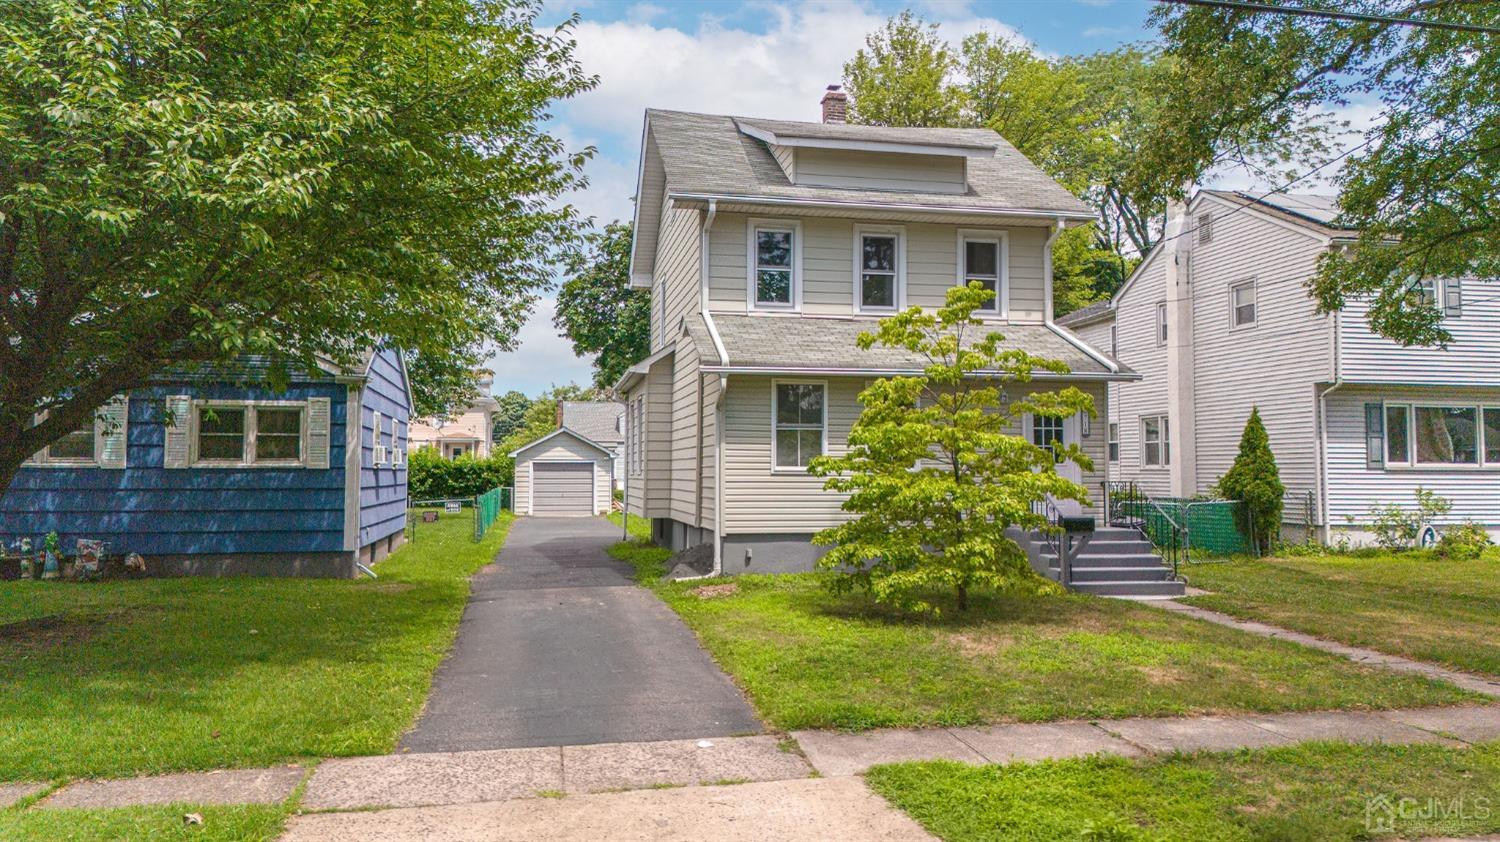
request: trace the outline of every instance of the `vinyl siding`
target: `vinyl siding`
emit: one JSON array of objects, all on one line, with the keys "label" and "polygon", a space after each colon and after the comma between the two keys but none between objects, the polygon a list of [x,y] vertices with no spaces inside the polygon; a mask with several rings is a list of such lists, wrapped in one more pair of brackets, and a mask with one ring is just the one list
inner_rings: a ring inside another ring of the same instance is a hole
[{"label": "vinyl siding", "polygon": [[[957,283],[958,230],[992,233],[1007,232],[1010,305],[1011,320],[1039,323],[1044,317],[1045,295],[1045,247],[1048,231],[1037,227],[983,228],[945,224],[899,223],[906,233],[906,304],[934,308],[943,305],[948,290]],[[799,218],[802,230],[802,313],[817,315],[847,315],[855,313],[854,280],[854,220],[808,216]],[[747,214],[718,213],[710,235],[710,308],[717,311],[744,312],[747,305],[749,219]]]},{"label": "vinyl siding", "polygon": [[776,145],[770,147],[773,156],[790,182],[795,182],[795,168],[796,152],[794,148],[785,146]]},{"label": "vinyl siding", "polygon": [[[683,316],[698,311],[701,280],[699,256],[700,248],[700,216],[698,211],[681,209],[668,205],[663,208],[655,277],[657,288],[653,292],[651,319],[652,331],[651,348],[654,352],[676,339]],[[666,290],[666,305],[663,309],[660,290]]]},{"label": "vinyl siding", "polygon": [[402,531],[405,527],[408,481],[407,463],[391,466],[389,459],[381,466],[373,465],[373,413],[378,412],[383,417],[381,444],[407,452],[410,415],[410,397],[397,352],[383,349],[372,359],[369,378],[362,391],[362,445],[364,449],[360,474],[360,509],[358,547],[364,547],[380,539]]},{"label": "vinyl siding", "polygon": [[[824,479],[800,473],[772,472],[772,393],[774,378],[766,377],[730,376],[725,409],[725,534],[766,533],[808,533],[840,523],[849,516],[839,508],[846,496],[823,489]],[[828,387],[826,451],[833,456],[847,452],[849,431],[862,409],[856,397],[869,381],[863,378],[830,378],[825,381]],[[1097,504],[1103,473],[1107,429],[1096,421],[1080,444],[1094,462],[1095,470],[1081,476],[1091,503]],[[1102,383],[1075,384],[1093,397],[1102,417],[1107,414],[1107,395]],[[1096,506],[1085,512],[1098,515]],[[1010,431],[1020,435],[1019,426]]]},{"label": "vinyl siding", "polygon": [[1391,503],[1414,507],[1414,493],[1419,485],[1452,501],[1453,511],[1440,522],[1453,523],[1470,520],[1490,526],[1500,525],[1500,469],[1460,469],[1392,468],[1374,471],[1366,467],[1364,403],[1387,401],[1416,402],[1472,402],[1476,404],[1500,405],[1500,388],[1345,387],[1326,396],[1328,439],[1328,524],[1336,530],[1351,525],[1361,526],[1370,524],[1370,507]]},{"label": "vinyl siding", "polygon": [[1168,401],[1166,385],[1167,347],[1156,343],[1156,306],[1165,299],[1165,272],[1162,254],[1156,253],[1138,268],[1129,288],[1116,302],[1116,323],[1118,327],[1119,360],[1142,376],[1142,380],[1117,384],[1116,394],[1118,407],[1115,412],[1120,424],[1120,458],[1117,479],[1136,482],[1149,494],[1166,495],[1170,493],[1170,474],[1165,468],[1148,468],[1142,465],[1140,417],[1168,414]]},{"label": "vinyl siding", "polygon": [[715,525],[717,464],[716,457],[718,444],[716,435],[717,415],[717,403],[720,392],[720,379],[716,376],[705,377],[701,408],[703,415],[703,437],[704,457],[700,492],[702,496],[702,527],[713,529]]},{"label": "vinyl siding", "polygon": [[[1246,421],[1254,407],[1260,410],[1287,494],[1299,500],[1317,489],[1317,436],[1314,383],[1329,381],[1332,368],[1332,331],[1329,317],[1319,315],[1304,285],[1325,248],[1320,240],[1252,213],[1229,214],[1230,206],[1203,202],[1215,215],[1212,240],[1193,244],[1190,261],[1193,304],[1194,410],[1196,421],[1196,492],[1205,494],[1233,464]],[[1257,320],[1252,326],[1230,327],[1230,286],[1250,280],[1255,281]]]},{"label": "vinyl siding", "polygon": [[610,456],[564,432],[540,444],[520,450],[516,459],[515,484],[518,514],[531,515],[532,462],[594,462],[594,512],[599,513],[609,512],[611,504],[611,484],[612,460]]},{"label": "vinyl siding", "polygon": [[849,188],[948,193],[959,194],[966,190],[964,158],[950,156],[914,155],[811,148],[799,148],[796,153],[795,184]]},{"label": "vinyl siding", "polygon": [[683,342],[674,356],[671,413],[671,483],[669,509],[671,518],[685,524],[697,525],[697,499],[699,491],[698,461],[701,439],[698,428],[699,412],[699,362],[696,347],[690,342]]},{"label": "vinyl siding", "polygon": [[646,414],[645,435],[644,471],[642,486],[644,509],[640,514],[647,517],[657,518],[670,516],[671,489],[673,480],[672,471],[672,405],[673,361],[670,356],[652,366],[645,379]]},{"label": "vinyl siding", "polygon": [[1417,346],[1404,348],[1393,341],[1373,334],[1366,321],[1367,303],[1351,300],[1340,315],[1340,363],[1344,380],[1356,382],[1500,386],[1500,302],[1491,285],[1467,278],[1462,287],[1464,301],[1462,315],[1445,319],[1444,326],[1455,338],[1447,348]]},{"label": "vinyl siding", "polygon": [[[1111,354],[1111,330],[1114,323],[1111,318],[1074,329],[1069,328],[1078,338],[1098,351],[1107,354]],[[1102,392],[1106,407],[1099,410],[1099,418],[1096,423],[1119,423],[1119,390],[1123,384],[1111,382],[1106,384]],[[1102,474],[1106,471],[1107,457],[1107,436],[1108,432],[1107,427],[1100,432],[1105,437],[1100,445],[1100,456],[1096,461],[1097,472]],[[1119,479],[1112,468],[1108,473],[1109,480]],[[1090,493],[1098,493],[1093,488]]]},{"label": "vinyl siding", "polygon": [[[185,554],[335,552],[343,550],[345,429],[347,388],[335,383],[298,383],[281,393],[262,388],[207,384],[165,385],[132,392],[128,403],[127,460],[125,469],[53,467],[22,468],[0,501],[0,541],[27,535],[37,540],[52,530],[58,532],[68,553],[78,538],[106,540],[110,554],[137,552],[147,556]],[[162,468],[165,433],[162,404],[168,395],[221,400],[302,400],[321,396],[330,399],[329,469],[281,468]]]}]

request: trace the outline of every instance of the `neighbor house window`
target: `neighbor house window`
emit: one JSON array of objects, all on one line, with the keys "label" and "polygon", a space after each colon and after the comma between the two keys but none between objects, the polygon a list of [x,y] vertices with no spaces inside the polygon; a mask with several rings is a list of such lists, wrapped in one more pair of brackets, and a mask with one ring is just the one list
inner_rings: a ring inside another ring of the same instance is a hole
[{"label": "neighbor house window", "polygon": [[1253,279],[1230,285],[1230,319],[1232,327],[1253,326],[1257,320],[1256,284]]},{"label": "neighbor house window", "polygon": [[984,288],[993,292],[995,296],[979,309],[981,313],[1005,314],[1004,299],[1006,292],[1006,250],[1004,237],[991,234],[965,234],[960,232],[960,283],[966,287],[976,282]]},{"label": "neighbor house window", "polygon": [[51,462],[84,463],[91,464],[95,462],[95,423],[89,422],[83,427],[67,434],[49,445],[46,450],[46,461]]},{"label": "neighbor house window", "polygon": [[756,307],[767,308],[793,309],[797,301],[798,269],[796,260],[798,251],[797,239],[798,227],[794,225],[759,223],[752,222],[750,244],[750,282],[752,299]]},{"label": "neighbor house window", "polygon": [[1157,303],[1156,310],[1156,341],[1158,345],[1166,345],[1168,338],[1167,307],[1165,302]]},{"label": "neighbor house window", "polygon": [[1115,324],[1111,324],[1110,329],[1110,339],[1111,357],[1118,357],[1118,326]]},{"label": "neighbor house window", "polygon": [[1386,405],[1384,411],[1386,444],[1385,463],[1402,465],[1411,463],[1411,444],[1409,418],[1410,407],[1406,405]]},{"label": "neighbor house window", "polygon": [[293,403],[260,404],[207,402],[199,405],[194,418],[196,462],[207,465],[303,465],[305,452],[306,405]]},{"label": "neighbor house window", "polygon": [[1119,462],[1119,423],[1110,423],[1108,426],[1108,461],[1113,462]]},{"label": "neighbor house window", "polygon": [[773,467],[780,470],[801,470],[806,468],[811,459],[824,453],[826,426],[826,385],[819,383],[798,383],[778,382],[773,385],[774,452]]},{"label": "neighbor house window", "polygon": [[627,457],[627,463],[631,475],[639,476],[642,472],[643,461],[644,427],[643,421],[644,415],[644,397],[637,397],[632,401],[627,433],[627,440],[629,444],[629,453]]},{"label": "neighbor house window", "polygon": [[1169,426],[1167,415],[1147,416],[1141,419],[1142,431],[1142,461],[1145,466],[1162,467],[1170,464]]},{"label": "neighbor house window", "polygon": [[1500,465],[1500,408],[1487,407],[1482,410],[1483,416],[1484,463],[1494,465]]},{"label": "neighbor house window", "polygon": [[1414,410],[1414,433],[1416,460],[1417,464],[1456,465],[1478,464],[1481,433],[1478,424],[1478,410],[1474,407],[1445,407],[1417,406]]},{"label": "neighbor house window", "polygon": [[856,282],[859,310],[892,311],[899,307],[903,257],[900,233],[895,231],[865,231],[856,226]]}]

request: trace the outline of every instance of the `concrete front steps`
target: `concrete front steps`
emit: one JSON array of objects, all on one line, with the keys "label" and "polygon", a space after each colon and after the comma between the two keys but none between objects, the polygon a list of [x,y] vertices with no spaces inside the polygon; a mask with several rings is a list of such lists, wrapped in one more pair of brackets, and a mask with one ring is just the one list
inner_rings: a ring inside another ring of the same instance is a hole
[{"label": "concrete front steps", "polygon": [[[1072,561],[1072,582],[1068,585],[1072,590],[1104,596],[1146,598],[1172,598],[1184,595],[1184,583],[1172,579],[1172,572],[1137,528],[1108,526],[1099,528],[1083,541]],[[1046,565],[1047,575],[1055,581],[1060,579],[1059,562],[1041,532],[1032,532],[1031,539],[1040,548],[1040,559]]]}]

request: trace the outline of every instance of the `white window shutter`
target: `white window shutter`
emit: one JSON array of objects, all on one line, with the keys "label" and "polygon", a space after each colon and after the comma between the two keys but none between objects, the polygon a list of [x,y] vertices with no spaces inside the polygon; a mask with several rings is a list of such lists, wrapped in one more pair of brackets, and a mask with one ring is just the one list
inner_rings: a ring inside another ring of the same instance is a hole
[{"label": "white window shutter", "polygon": [[315,397],[308,400],[308,440],[306,456],[308,468],[325,469],[329,467],[330,455],[331,401],[326,397]]},{"label": "white window shutter", "polygon": [[113,398],[100,409],[95,420],[96,459],[102,469],[122,469],[126,467],[127,455],[128,397],[121,395]]},{"label": "white window shutter", "polygon": [[1462,317],[1462,286],[1459,278],[1449,278],[1443,284],[1445,298],[1444,307],[1445,316]]},{"label": "white window shutter", "polygon": [[192,402],[190,396],[182,395],[174,395],[166,398],[167,427],[165,431],[164,468],[173,469],[187,468],[190,463],[191,419]]}]

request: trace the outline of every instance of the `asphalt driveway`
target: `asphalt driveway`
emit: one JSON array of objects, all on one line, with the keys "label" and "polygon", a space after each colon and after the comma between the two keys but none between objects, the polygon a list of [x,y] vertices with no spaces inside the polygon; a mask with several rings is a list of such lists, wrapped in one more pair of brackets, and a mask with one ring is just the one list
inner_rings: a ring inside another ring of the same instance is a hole
[{"label": "asphalt driveway", "polygon": [[401,742],[402,750],[424,752],[645,741],[750,734],[764,730],[743,696],[700,646],[691,631],[654,594],[634,584],[629,566],[610,558],[605,549],[620,538],[620,530],[604,519],[527,517],[516,520],[498,557],[476,575],[453,650],[438,671],[423,715]]}]

